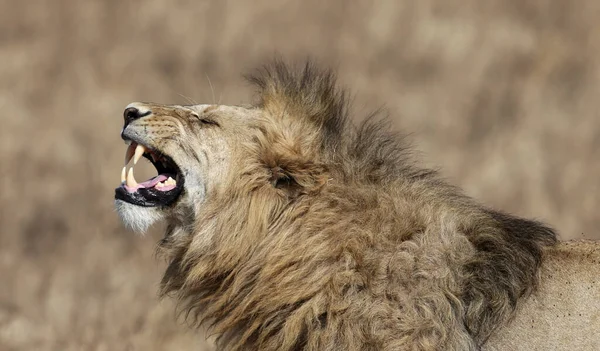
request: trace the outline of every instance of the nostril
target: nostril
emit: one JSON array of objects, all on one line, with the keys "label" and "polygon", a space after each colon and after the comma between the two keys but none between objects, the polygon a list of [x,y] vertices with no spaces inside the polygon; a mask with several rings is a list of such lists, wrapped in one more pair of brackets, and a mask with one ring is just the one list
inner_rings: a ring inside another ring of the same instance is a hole
[{"label": "nostril", "polygon": [[124,112],[124,119],[127,120],[132,120],[136,119],[139,114],[139,110],[137,108],[133,107],[128,107],[130,108],[126,108]]},{"label": "nostril", "polygon": [[147,111],[143,113],[138,109],[134,107],[129,107],[124,110],[124,114],[125,124],[127,124],[135,120],[148,115],[152,112],[151,111]]}]

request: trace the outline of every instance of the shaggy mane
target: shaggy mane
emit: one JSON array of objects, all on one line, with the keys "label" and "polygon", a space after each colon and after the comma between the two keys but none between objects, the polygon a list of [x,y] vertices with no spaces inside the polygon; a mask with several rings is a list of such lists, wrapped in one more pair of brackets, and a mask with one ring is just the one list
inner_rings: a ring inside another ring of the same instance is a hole
[{"label": "shaggy mane", "polygon": [[282,61],[278,60],[271,64],[264,66],[253,75],[246,76],[247,80],[257,87],[259,99],[256,105],[262,108],[279,110],[283,114],[297,114],[306,121],[311,121],[320,127],[320,151],[330,158],[331,162],[340,164],[351,163],[353,168],[347,170],[345,176],[352,176],[358,180],[377,183],[389,181],[399,176],[408,177],[425,177],[437,174],[434,170],[422,169],[413,165],[411,148],[400,134],[391,132],[392,128],[388,120],[380,117],[380,110],[376,111],[363,120],[356,129],[352,124],[349,115],[348,94],[336,86],[336,74],[330,70],[321,70],[309,60],[300,71],[292,69]]},{"label": "shaggy mane", "polygon": [[193,228],[181,228],[171,223],[159,247],[170,263],[162,281],[162,293],[173,295],[192,325],[208,324],[219,337],[218,344],[221,349],[302,350],[477,350],[494,330],[509,319],[520,301],[534,290],[544,247],[555,243],[555,233],[547,226],[483,207],[438,177],[435,171],[416,166],[407,143],[398,135],[388,132],[388,125],[373,116],[355,127],[350,122],[347,95],[336,87],[335,74],[309,63],[297,70],[279,61],[262,68],[248,78],[258,89],[256,108],[264,111],[267,123],[257,126],[254,141],[243,149],[238,159],[246,161],[226,180],[227,190],[208,199]]}]

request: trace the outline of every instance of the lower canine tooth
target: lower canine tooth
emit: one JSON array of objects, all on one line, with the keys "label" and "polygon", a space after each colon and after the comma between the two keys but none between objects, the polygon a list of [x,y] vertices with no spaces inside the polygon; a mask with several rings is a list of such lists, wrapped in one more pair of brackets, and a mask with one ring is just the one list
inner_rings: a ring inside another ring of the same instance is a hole
[{"label": "lower canine tooth", "polygon": [[129,169],[126,180],[126,184],[128,187],[135,188],[139,185],[138,184],[135,179],[133,173],[133,167]]},{"label": "lower canine tooth", "polygon": [[121,183],[126,182],[126,166],[124,166],[121,172]]}]

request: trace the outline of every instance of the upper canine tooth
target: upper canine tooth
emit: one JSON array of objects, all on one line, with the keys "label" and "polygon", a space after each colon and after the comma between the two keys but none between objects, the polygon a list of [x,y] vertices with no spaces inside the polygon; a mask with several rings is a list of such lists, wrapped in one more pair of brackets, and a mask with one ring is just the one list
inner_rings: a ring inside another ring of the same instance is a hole
[{"label": "upper canine tooth", "polygon": [[135,152],[133,161],[134,165],[136,164],[144,153],[145,151],[145,147],[141,145],[138,144],[136,148],[135,147]]},{"label": "upper canine tooth", "polygon": [[133,167],[129,169],[126,180],[126,185],[131,188],[135,188],[139,185],[138,184],[135,179],[133,173]]},{"label": "upper canine tooth", "polygon": [[133,142],[131,142],[128,147],[126,153],[125,160],[125,164],[126,166],[134,155],[134,151],[136,150],[137,143]]}]

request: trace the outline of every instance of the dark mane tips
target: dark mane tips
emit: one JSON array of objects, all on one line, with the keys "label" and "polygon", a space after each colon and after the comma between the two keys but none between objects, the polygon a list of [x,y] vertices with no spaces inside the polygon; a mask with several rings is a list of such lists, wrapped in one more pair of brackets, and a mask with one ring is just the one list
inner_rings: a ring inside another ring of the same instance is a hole
[{"label": "dark mane tips", "polygon": [[[355,126],[350,123],[348,94],[337,86],[335,73],[329,69],[323,69],[310,60],[302,65],[290,65],[279,59],[275,59],[270,64],[264,65],[245,78],[257,88],[258,99],[255,105],[267,111],[277,120],[286,119],[314,126],[322,154],[331,164],[344,165],[344,174],[356,180],[371,183],[385,183],[403,177],[414,180],[434,177],[438,172],[416,166],[411,145],[401,133],[394,132],[385,110],[381,108],[376,110]],[[300,135],[300,139],[306,140],[309,135]],[[307,132],[304,127],[298,131]]]},{"label": "dark mane tips", "polygon": [[348,106],[347,95],[345,91],[337,87],[335,74],[332,70],[320,68],[313,62],[309,60],[303,66],[289,65],[278,58],[271,63],[263,66],[245,78],[258,89],[258,101],[256,105],[277,114],[312,122],[321,131],[323,142],[327,144],[334,140],[339,140],[348,124]]}]

